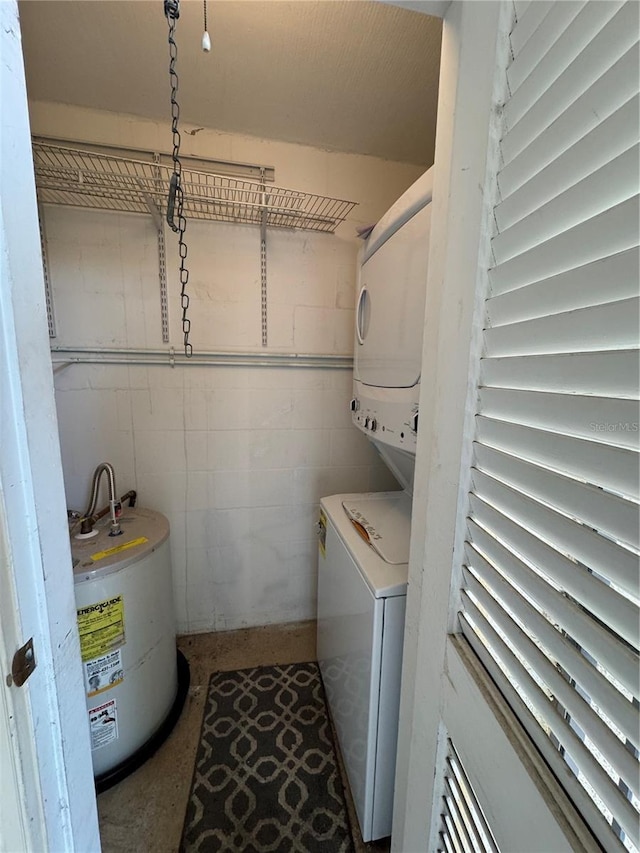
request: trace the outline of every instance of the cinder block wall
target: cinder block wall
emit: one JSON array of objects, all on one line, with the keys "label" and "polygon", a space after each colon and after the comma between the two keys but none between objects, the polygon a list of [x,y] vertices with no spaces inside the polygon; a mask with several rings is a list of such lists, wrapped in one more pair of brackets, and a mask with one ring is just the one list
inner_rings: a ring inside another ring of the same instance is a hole
[{"label": "cinder block wall", "polygon": [[[170,519],[176,615],[180,632],[212,631],[314,618],[316,602],[316,558],[315,521],[321,495],[398,487],[365,438],[352,427],[347,405],[351,395],[351,371],[336,369],[180,366],[72,365],[55,369],[56,394],[68,506],[84,510],[93,469],[101,461],[110,461],[116,468],[118,490],[138,489],[140,504],[164,512]],[[268,230],[268,351],[326,354],[352,353],[358,224],[373,223],[422,172],[423,167],[204,130],[184,137],[184,153],[275,166],[277,185],[353,200],[361,204],[335,235]],[[45,206],[44,211],[57,330],[54,346],[162,348],[156,236],[150,217]],[[188,222],[192,341],[195,350],[261,351],[259,230],[251,226]],[[151,121],[55,104],[33,103],[31,113],[33,134],[165,151],[168,146],[168,126]],[[171,345],[181,347],[179,294],[174,234],[168,233]]]}]

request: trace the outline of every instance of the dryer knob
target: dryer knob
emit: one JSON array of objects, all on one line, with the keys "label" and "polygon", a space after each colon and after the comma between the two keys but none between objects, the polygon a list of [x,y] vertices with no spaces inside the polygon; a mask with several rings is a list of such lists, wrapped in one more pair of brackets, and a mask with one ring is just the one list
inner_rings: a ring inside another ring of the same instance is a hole
[{"label": "dryer knob", "polygon": [[369,426],[370,430],[375,432],[377,428],[377,421],[374,419],[372,419]]},{"label": "dryer knob", "polygon": [[356,412],[359,410],[360,406],[359,400],[357,398],[353,398],[350,402],[350,409],[352,412]]},{"label": "dryer knob", "polygon": [[366,417],[364,421],[364,428],[367,429],[369,428],[370,421],[369,417]]},{"label": "dryer knob", "polygon": [[417,411],[412,414],[410,424],[411,424],[411,428],[414,433],[417,433],[418,427],[418,411]]}]

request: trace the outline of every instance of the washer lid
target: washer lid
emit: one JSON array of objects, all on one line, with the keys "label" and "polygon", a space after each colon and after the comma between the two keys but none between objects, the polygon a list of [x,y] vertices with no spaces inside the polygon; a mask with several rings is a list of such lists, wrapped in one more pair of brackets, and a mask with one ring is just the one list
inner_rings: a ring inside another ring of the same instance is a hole
[{"label": "washer lid", "polygon": [[391,565],[408,564],[409,556],[411,509],[411,497],[403,491],[385,494],[384,500],[372,495],[364,495],[352,497],[342,501],[343,508],[355,529],[368,545],[387,563]]},{"label": "washer lid", "polygon": [[[382,531],[381,539],[375,539],[376,545],[395,560],[400,557],[403,549],[399,539],[405,539],[404,556],[408,557],[411,500],[410,496],[402,492],[384,492],[380,493],[342,494],[321,498],[321,517],[325,515],[327,525],[333,529],[340,543],[339,547],[343,547],[351,558],[355,568],[375,598],[383,598],[406,595],[408,571],[408,562],[397,564],[387,562],[373,546],[360,535],[345,508],[345,504],[363,517],[367,523],[373,522],[372,526],[378,534]],[[320,552],[328,559],[335,559],[327,544],[326,550]],[[392,543],[396,539],[396,545],[390,548],[380,543]]]},{"label": "washer lid", "polygon": [[118,571],[150,554],[162,544],[169,536],[169,522],[163,514],[148,509],[124,507],[120,518],[122,534],[114,537],[109,536],[110,519],[108,515],[99,520],[94,528],[98,533],[94,537],[79,539],[71,535],[71,548],[75,584]]}]

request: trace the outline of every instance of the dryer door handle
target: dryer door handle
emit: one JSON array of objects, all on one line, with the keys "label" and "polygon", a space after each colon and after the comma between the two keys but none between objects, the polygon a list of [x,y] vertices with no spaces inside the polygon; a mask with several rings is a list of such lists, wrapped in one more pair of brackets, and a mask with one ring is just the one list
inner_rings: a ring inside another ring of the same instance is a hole
[{"label": "dryer door handle", "polygon": [[365,309],[368,297],[368,293],[366,285],[363,285],[360,291],[357,302],[356,311],[356,334],[359,345],[364,345],[364,338],[366,333],[364,329]]}]

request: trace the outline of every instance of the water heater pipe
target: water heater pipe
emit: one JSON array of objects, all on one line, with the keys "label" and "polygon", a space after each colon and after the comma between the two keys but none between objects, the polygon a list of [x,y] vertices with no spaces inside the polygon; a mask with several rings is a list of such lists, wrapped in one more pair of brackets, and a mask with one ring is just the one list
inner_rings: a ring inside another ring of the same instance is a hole
[{"label": "water heater pipe", "polygon": [[90,502],[87,511],[84,513],[81,524],[81,534],[86,534],[91,532],[94,521],[94,515],[97,503],[101,474],[106,473],[108,478],[109,504],[109,509],[111,516],[111,523],[110,536],[116,536],[121,534],[119,518],[121,513],[121,502],[116,495],[115,473],[113,467],[110,463],[104,462],[98,465],[94,472],[92,481]]},{"label": "water heater pipe", "polygon": [[[81,523],[81,535],[85,535],[91,532],[94,524],[108,513],[111,509],[111,502],[104,507],[90,516],[85,516],[80,519]],[[129,507],[134,507],[137,499],[137,491],[131,490],[121,496],[118,503],[122,505],[125,501],[129,500]]]}]

